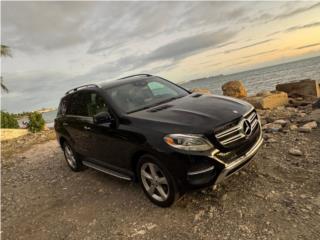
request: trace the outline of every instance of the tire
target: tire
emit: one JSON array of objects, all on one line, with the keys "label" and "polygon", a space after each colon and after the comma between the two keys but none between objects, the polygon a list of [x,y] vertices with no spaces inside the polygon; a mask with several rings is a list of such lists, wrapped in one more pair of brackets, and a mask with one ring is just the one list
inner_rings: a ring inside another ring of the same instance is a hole
[{"label": "tire", "polygon": [[63,150],[65,158],[66,161],[71,170],[77,172],[81,170],[82,170],[83,166],[79,156],[73,149],[69,143],[65,142],[63,144]]},{"label": "tire", "polygon": [[157,159],[150,155],[143,155],[139,160],[137,167],[137,173],[139,181],[144,192],[151,202],[161,207],[169,207],[178,199],[180,194],[178,190],[177,185],[174,179],[167,169],[160,163]]}]

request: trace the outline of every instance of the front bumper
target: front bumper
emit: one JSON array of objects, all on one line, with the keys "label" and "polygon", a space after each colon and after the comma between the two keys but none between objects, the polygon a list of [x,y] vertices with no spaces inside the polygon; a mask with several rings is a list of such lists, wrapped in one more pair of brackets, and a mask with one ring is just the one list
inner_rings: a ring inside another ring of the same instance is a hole
[{"label": "front bumper", "polygon": [[206,159],[212,163],[206,167],[199,170],[193,171],[188,171],[187,176],[188,183],[191,189],[195,189],[203,187],[206,187],[219,184],[220,182],[229,177],[233,174],[237,172],[251,162],[253,157],[257,152],[263,143],[263,139],[262,135],[261,126],[260,128],[256,140],[246,152],[242,155],[234,159],[230,162],[224,161],[217,156],[219,151],[213,151],[210,156],[207,156]]},{"label": "front bumper", "polygon": [[[216,185],[222,181],[224,179],[230,176],[238,171],[242,168],[246,166],[251,161],[253,157],[257,152],[263,143],[263,138],[261,132],[260,135],[257,141],[247,153],[234,161],[232,163],[226,164],[225,165],[224,169],[221,171],[216,180],[214,184],[215,185]],[[214,157],[214,155],[211,157],[219,162],[220,160]]]}]

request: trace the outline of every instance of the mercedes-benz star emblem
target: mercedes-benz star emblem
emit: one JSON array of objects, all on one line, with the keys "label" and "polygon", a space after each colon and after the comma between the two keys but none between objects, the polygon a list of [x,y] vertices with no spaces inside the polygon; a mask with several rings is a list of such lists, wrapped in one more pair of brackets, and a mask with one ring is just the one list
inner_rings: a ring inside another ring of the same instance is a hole
[{"label": "mercedes-benz star emblem", "polygon": [[243,125],[243,131],[246,136],[250,135],[252,131],[251,125],[249,121],[248,120],[244,120]]}]

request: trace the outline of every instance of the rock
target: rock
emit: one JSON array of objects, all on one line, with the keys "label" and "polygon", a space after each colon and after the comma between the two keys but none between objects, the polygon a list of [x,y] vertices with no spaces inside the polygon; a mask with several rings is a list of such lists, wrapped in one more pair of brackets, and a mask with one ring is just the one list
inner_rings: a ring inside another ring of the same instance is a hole
[{"label": "rock", "polygon": [[291,124],[289,127],[289,129],[293,131],[298,129],[298,126],[294,124]]},{"label": "rock", "polygon": [[313,108],[320,108],[320,98],[317,98],[319,99],[315,101],[312,105]]},{"label": "rock", "polygon": [[191,90],[191,92],[196,93],[208,94],[212,94],[210,90],[207,88],[195,88]]},{"label": "rock", "polygon": [[289,154],[296,156],[302,156],[303,154],[301,151],[301,150],[295,148],[291,148],[290,150],[289,148]]},{"label": "rock", "polygon": [[265,91],[262,91],[256,94],[256,96],[267,96],[271,94],[271,92],[269,91],[263,90]]},{"label": "rock", "polygon": [[270,94],[271,95],[261,96],[254,96],[246,97],[244,100],[248,101],[250,103],[255,107],[259,109],[274,109],[274,108],[288,104],[288,97],[286,93],[284,92],[277,92],[275,91]]},{"label": "rock", "polygon": [[307,128],[301,127],[297,129],[299,130],[297,131],[305,133],[310,133],[312,131],[311,128]]},{"label": "rock", "polygon": [[294,107],[302,107],[307,106],[312,104],[312,101],[302,100],[304,99],[300,100],[299,100],[291,98],[289,100],[289,106]]},{"label": "rock", "polygon": [[290,97],[299,96],[307,96],[309,95],[319,97],[320,95],[320,91],[318,81],[314,80],[307,79],[305,80],[300,80],[302,81],[288,83],[280,84],[276,85],[276,90],[286,92]]},{"label": "rock", "polygon": [[308,120],[310,120],[318,122],[320,125],[320,109],[316,109],[312,111],[306,118]]},{"label": "rock", "polygon": [[274,138],[269,138],[265,141],[268,143],[275,143],[278,141]]},{"label": "rock", "polygon": [[313,129],[317,128],[317,122],[316,121],[312,121],[308,123],[307,123],[302,126],[302,128],[308,128]]},{"label": "rock", "polygon": [[223,94],[223,95],[228,96],[239,98],[243,98],[247,96],[247,92],[245,87],[241,81],[231,81],[226,83],[222,86]]},{"label": "rock", "polygon": [[281,119],[274,121],[275,124],[279,124],[283,127],[287,125],[288,121]]},{"label": "rock", "polygon": [[296,116],[303,118],[306,116],[306,113],[300,112],[296,114],[298,115]]},{"label": "rock", "polygon": [[277,132],[281,130],[282,129],[282,125],[280,124],[273,123],[269,123],[265,125],[261,128],[267,132]]}]

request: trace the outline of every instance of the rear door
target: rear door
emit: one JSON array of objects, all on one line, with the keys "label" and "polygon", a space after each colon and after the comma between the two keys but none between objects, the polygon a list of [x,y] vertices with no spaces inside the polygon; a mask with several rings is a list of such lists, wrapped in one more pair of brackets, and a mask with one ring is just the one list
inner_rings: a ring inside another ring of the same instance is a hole
[{"label": "rear door", "polygon": [[82,155],[86,156],[90,156],[90,148],[88,144],[91,140],[91,136],[89,131],[90,129],[89,125],[93,122],[91,117],[89,115],[87,106],[90,99],[89,98],[90,95],[85,91],[80,91],[71,95],[66,113],[66,117],[64,123],[63,123],[69,134],[72,140],[72,144],[75,149],[75,151]]}]

